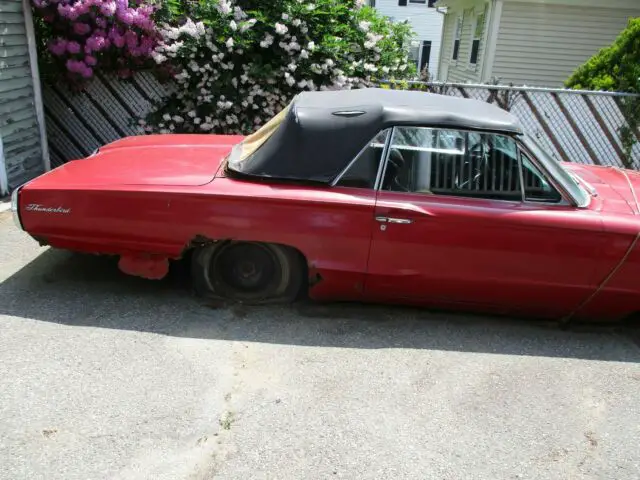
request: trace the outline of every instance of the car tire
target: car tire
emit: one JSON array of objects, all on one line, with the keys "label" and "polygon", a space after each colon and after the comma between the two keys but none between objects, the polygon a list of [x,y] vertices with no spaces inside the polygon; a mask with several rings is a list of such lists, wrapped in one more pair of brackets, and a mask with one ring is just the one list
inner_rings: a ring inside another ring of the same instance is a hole
[{"label": "car tire", "polygon": [[198,295],[213,299],[250,304],[290,303],[296,300],[303,290],[306,269],[304,259],[298,251],[286,246],[266,243],[225,241],[204,246],[194,250],[191,261],[191,271],[194,288]]}]

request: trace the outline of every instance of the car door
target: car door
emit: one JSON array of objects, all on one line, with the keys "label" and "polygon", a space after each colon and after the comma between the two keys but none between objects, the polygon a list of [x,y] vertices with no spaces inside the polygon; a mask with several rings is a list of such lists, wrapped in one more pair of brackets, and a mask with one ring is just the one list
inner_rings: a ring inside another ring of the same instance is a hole
[{"label": "car door", "polygon": [[525,170],[521,170],[521,154],[514,139],[500,135],[411,127],[396,127],[393,132],[381,188],[377,196],[371,248],[364,294],[373,299],[403,299],[444,307],[463,306],[486,310],[547,316],[566,315],[579,306],[595,289],[607,272],[608,263],[597,260],[597,254],[605,244],[602,224],[596,212],[574,207],[562,197],[538,167],[529,159]]}]

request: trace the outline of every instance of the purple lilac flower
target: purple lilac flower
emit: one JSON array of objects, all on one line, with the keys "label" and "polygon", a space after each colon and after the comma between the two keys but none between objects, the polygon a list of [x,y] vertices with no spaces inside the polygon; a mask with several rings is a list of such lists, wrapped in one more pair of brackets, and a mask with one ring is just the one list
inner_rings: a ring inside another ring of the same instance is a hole
[{"label": "purple lilac flower", "polygon": [[49,44],[49,49],[51,53],[57,56],[61,56],[62,55],[66,52],[67,46],[67,41],[59,38],[54,40]]},{"label": "purple lilac flower", "polygon": [[153,31],[155,26],[153,21],[150,17],[145,14],[146,15],[138,15],[136,24],[142,29],[146,31]]},{"label": "purple lilac flower", "polygon": [[125,33],[125,39],[126,43],[129,48],[129,49],[133,49],[138,46],[138,39],[137,34],[133,31],[130,30]]},{"label": "purple lilac flower", "polygon": [[127,25],[132,25],[134,22],[134,15],[130,12],[132,11],[120,11],[117,16],[121,21]]},{"label": "purple lilac flower", "polygon": [[88,49],[91,51],[98,51],[102,49],[105,45],[105,39],[103,36],[99,36],[95,34],[87,39],[85,51]]},{"label": "purple lilac flower", "polygon": [[117,10],[119,11],[123,11],[127,9],[129,7],[129,3],[128,0],[115,0],[117,6]]},{"label": "purple lilac flower", "polygon": [[91,27],[87,24],[82,22],[78,23],[74,23],[73,28],[74,32],[79,35],[85,35],[91,31]]},{"label": "purple lilac flower", "polygon": [[84,60],[85,63],[90,66],[94,66],[97,64],[97,60],[94,56],[88,55],[87,55]]},{"label": "purple lilac flower", "polygon": [[85,14],[89,12],[89,7],[90,7],[86,2],[84,3],[80,2],[76,2],[74,5],[74,9],[77,15],[80,16]]},{"label": "purple lilac flower", "polygon": [[105,19],[101,17],[99,17],[95,19],[96,26],[97,26],[104,29],[105,28],[107,27],[107,23]]},{"label": "purple lilac flower", "polygon": [[89,78],[93,75],[93,71],[91,67],[85,65],[80,71],[79,73],[85,78]]},{"label": "purple lilac flower", "polygon": [[67,51],[72,54],[76,54],[80,52],[81,48],[79,43],[74,41],[72,41],[67,44]]},{"label": "purple lilac flower", "polygon": [[104,3],[100,6],[100,10],[102,14],[108,17],[112,16],[115,14],[117,7],[115,2],[113,1],[109,1]]},{"label": "purple lilac flower", "polygon": [[125,39],[123,36],[119,35],[117,36],[115,36],[111,38],[113,45],[114,45],[119,48],[120,48],[124,47],[125,43]]},{"label": "purple lilac flower", "polygon": [[58,7],[58,11],[60,15],[64,18],[66,18],[73,21],[77,19],[78,15],[78,13],[76,9],[72,6],[71,5],[67,5],[59,4]]},{"label": "purple lilac flower", "polygon": [[57,10],[60,16],[64,18],[67,18],[69,9],[72,8],[68,5],[64,4],[59,4],[57,8]]},{"label": "purple lilac flower", "polygon": [[85,66],[84,62],[76,60],[71,59],[67,59],[66,66],[69,71],[75,73],[80,73],[80,72]]},{"label": "purple lilac flower", "polygon": [[157,8],[153,5],[149,4],[146,4],[140,7],[139,6],[139,11],[143,14],[149,16],[153,14]]},{"label": "purple lilac flower", "polygon": [[146,56],[150,55],[154,47],[154,42],[150,37],[146,36],[141,38],[140,45],[141,54]]}]

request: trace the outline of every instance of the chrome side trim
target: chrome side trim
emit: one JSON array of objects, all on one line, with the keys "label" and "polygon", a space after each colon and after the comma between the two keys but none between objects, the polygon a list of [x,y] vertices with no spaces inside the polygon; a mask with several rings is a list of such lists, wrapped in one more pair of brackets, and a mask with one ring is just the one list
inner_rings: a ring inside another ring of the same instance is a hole
[{"label": "chrome side trim", "polygon": [[332,115],[337,116],[351,117],[355,117],[360,116],[366,113],[365,111],[359,110],[346,110],[344,111],[340,111],[332,112]]},{"label": "chrome side trim", "polygon": [[19,192],[23,186],[21,185],[14,190],[11,195],[11,209],[14,223],[19,229],[25,231],[21,222],[19,208]]}]

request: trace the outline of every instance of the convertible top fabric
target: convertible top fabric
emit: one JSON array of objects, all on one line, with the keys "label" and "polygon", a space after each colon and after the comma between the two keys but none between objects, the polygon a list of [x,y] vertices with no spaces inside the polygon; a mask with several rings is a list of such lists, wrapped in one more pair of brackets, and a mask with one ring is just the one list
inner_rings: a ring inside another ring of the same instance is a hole
[{"label": "convertible top fabric", "polygon": [[260,134],[259,146],[254,149],[240,143],[231,154],[227,166],[227,173],[260,178],[330,183],[368,143],[381,130],[394,126],[420,126],[490,131],[507,134],[522,134],[523,130],[517,118],[496,106],[480,101],[422,92],[372,88],[352,90],[304,92],[296,96],[287,109],[281,122],[275,122],[276,128],[271,127],[265,135]]}]

